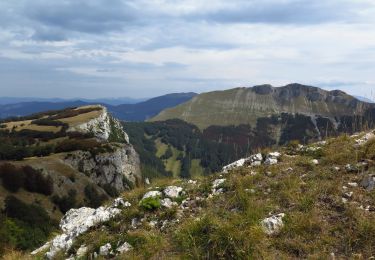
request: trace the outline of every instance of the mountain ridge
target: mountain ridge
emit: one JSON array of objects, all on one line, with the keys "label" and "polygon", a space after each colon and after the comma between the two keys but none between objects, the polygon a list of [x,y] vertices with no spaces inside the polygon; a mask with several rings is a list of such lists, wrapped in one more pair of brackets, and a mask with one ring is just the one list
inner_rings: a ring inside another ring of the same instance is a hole
[{"label": "mountain ridge", "polygon": [[204,129],[212,125],[217,125],[221,126],[230,125],[248,124],[255,126],[258,118],[270,116],[274,114],[288,113],[293,114],[302,114],[312,116],[318,115],[333,119],[338,116],[355,115],[361,115],[368,109],[375,107],[374,105],[360,101],[354,97],[349,95],[342,91],[338,90],[327,91],[320,88],[293,83],[282,87],[273,87],[270,85],[260,85],[248,88],[236,88],[220,91],[207,92],[196,96],[189,101],[172,108],[163,110],[156,116],[150,119],[150,121],[162,121],[175,118],[183,120],[196,125],[200,128]]}]

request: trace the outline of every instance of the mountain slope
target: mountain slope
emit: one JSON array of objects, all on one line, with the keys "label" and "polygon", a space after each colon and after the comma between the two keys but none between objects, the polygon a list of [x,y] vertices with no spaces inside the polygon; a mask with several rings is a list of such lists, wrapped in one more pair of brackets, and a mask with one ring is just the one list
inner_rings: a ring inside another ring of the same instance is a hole
[{"label": "mountain slope", "polygon": [[129,121],[143,121],[154,116],[164,109],[176,106],[189,100],[198,94],[194,93],[189,93],[181,93],[169,94],[162,96],[150,99],[146,101],[135,104],[125,104],[110,108],[112,113],[118,118],[122,120]]},{"label": "mountain slope", "polygon": [[[264,152],[252,157],[253,164],[235,167],[229,172],[192,180],[160,180],[150,185],[123,194],[123,199],[116,199],[113,203],[95,210],[81,208],[66,214],[61,223],[62,233],[33,254],[37,257],[47,256],[87,258],[91,259],[98,255],[104,258],[127,259],[333,259],[372,259],[375,254],[375,206],[374,202],[375,180],[373,173],[375,166],[375,140],[373,131],[364,135],[344,136],[307,146],[295,145],[280,147],[279,152]],[[101,223],[89,221],[96,213],[106,210],[108,215],[102,215]]]},{"label": "mountain slope", "polygon": [[108,199],[125,190],[134,188],[141,182],[142,178],[140,171],[139,158],[122,127],[119,121],[112,117],[104,106],[94,105],[46,112],[12,120],[11,119],[0,121],[0,256],[5,247],[15,247],[21,249],[28,249],[40,244],[54,229],[54,222],[70,209],[86,205],[96,207]]},{"label": "mountain slope", "polygon": [[329,118],[333,120],[336,117],[356,115],[362,115],[369,109],[375,107],[374,105],[360,101],[349,95],[341,91],[326,91],[318,88],[296,84],[291,84],[286,86],[277,88],[267,85],[256,86],[252,88],[239,88],[222,91],[209,92],[201,94],[195,97],[190,101],[173,108],[167,109],[161,112],[149,121],[160,121],[177,118],[196,125],[202,129],[215,125],[222,126],[248,124],[255,127],[259,118],[265,118],[274,115],[280,115],[281,113],[294,114],[300,114],[314,117],[316,115]]}]

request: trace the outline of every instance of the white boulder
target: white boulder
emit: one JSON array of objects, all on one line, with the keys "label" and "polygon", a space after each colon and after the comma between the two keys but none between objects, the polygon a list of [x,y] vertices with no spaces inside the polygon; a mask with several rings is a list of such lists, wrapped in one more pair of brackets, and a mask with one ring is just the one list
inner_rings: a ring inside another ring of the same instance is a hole
[{"label": "white boulder", "polygon": [[266,218],[261,221],[261,225],[265,233],[269,235],[275,234],[279,232],[284,225],[283,220],[283,219],[285,216],[285,214],[283,213],[279,213],[281,214],[273,215],[270,217]]},{"label": "white boulder", "polygon": [[316,159],[313,159],[311,162],[313,163],[311,164],[318,165],[319,163],[320,162]]},{"label": "white boulder", "polygon": [[99,255],[104,256],[108,256],[111,252],[112,247],[110,243],[108,243],[100,247],[99,251]]},{"label": "white boulder", "polygon": [[162,195],[163,194],[159,191],[151,191],[147,192],[143,197],[142,200],[148,198],[152,198],[161,197]]},{"label": "white boulder", "polygon": [[173,202],[170,198],[163,198],[165,199],[161,200],[161,206],[162,206],[166,208],[173,208],[171,207],[176,206],[179,205],[175,202]]},{"label": "white boulder", "polygon": [[260,153],[252,155],[249,157],[240,159],[228,165],[223,167],[222,171],[223,173],[227,173],[232,170],[246,165],[254,166],[258,166],[262,164],[263,158],[262,154]]},{"label": "white boulder", "polygon": [[226,181],[226,179],[224,178],[220,179],[217,179],[213,181],[212,186],[213,189],[216,189]]},{"label": "white boulder", "polygon": [[173,199],[174,198],[178,198],[183,190],[183,188],[182,187],[174,186],[169,186],[165,188],[163,192],[164,192],[165,196]]},{"label": "white boulder", "polygon": [[267,165],[273,165],[278,163],[278,158],[282,155],[278,152],[273,152],[269,153],[266,157],[264,164]]},{"label": "white boulder", "polygon": [[223,167],[222,171],[225,173],[227,173],[232,170],[236,168],[241,167],[245,164],[246,160],[247,159],[243,158],[241,159],[240,159],[230,164]]},{"label": "white boulder", "polygon": [[122,254],[131,250],[132,250],[132,246],[129,243],[125,242],[115,250],[119,253]]}]

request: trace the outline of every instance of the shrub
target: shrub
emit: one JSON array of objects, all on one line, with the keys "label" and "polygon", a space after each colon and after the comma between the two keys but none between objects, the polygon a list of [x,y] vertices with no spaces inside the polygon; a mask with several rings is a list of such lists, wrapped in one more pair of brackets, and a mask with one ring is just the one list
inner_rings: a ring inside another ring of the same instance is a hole
[{"label": "shrub", "polygon": [[113,197],[117,197],[119,194],[119,193],[111,184],[107,183],[108,184],[103,185],[103,187],[102,187],[106,192],[109,196]]},{"label": "shrub", "polygon": [[43,176],[43,175],[40,171],[36,170],[29,166],[24,166],[22,169],[25,175],[25,189],[31,192],[35,192],[43,194],[48,196],[52,194],[54,189],[53,185],[53,181],[51,177],[49,176]]},{"label": "shrub", "polygon": [[87,184],[84,190],[84,192],[87,199],[88,205],[89,206],[95,208],[99,207],[106,199],[106,197],[103,193],[103,195],[100,195],[96,188],[91,184]]},{"label": "shrub", "polygon": [[50,233],[54,230],[56,223],[52,221],[44,209],[37,205],[33,204],[26,204],[19,200],[13,196],[8,196],[5,200],[5,208],[4,212],[7,217],[3,218],[0,214],[0,247],[10,246],[24,250],[36,248],[46,241]]},{"label": "shrub", "polygon": [[54,195],[51,199],[53,203],[54,203],[59,207],[60,211],[64,214],[70,209],[75,207],[76,205],[76,193],[78,193],[74,190],[69,190],[68,195],[67,195],[60,197],[58,195]]},{"label": "shrub", "polygon": [[25,178],[24,172],[13,165],[8,163],[6,163],[0,166],[0,175],[3,181],[3,186],[8,190],[12,192],[16,192],[21,188],[24,186]]},{"label": "shrub", "polygon": [[159,197],[151,197],[143,199],[142,199],[140,203],[140,206],[145,209],[150,211],[158,209],[161,207],[161,202]]}]

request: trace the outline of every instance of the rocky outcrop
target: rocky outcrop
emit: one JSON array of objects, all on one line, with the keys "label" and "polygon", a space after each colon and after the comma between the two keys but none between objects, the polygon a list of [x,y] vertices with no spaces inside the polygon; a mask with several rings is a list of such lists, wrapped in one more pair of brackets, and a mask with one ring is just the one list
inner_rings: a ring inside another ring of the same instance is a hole
[{"label": "rocky outcrop", "polygon": [[243,158],[223,167],[222,171],[223,173],[227,173],[232,170],[236,169],[240,167],[246,166],[250,167],[254,166],[258,166],[262,165],[263,162],[265,166],[266,165],[272,165],[277,164],[280,157],[281,157],[281,153],[277,152],[270,152],[272,153],[268,153],[265,157],[260,153],[249,156],[251,157]]},{"label": "rocky outcrop", "polygon": [[63,232],[62,234],[55,237],[52,241],[48,242],[39,249],[35,250],[30,254],[34,255],[48,248],[48,252],[44,255],[49,259],[53,259],[58,252],[67,252],[73,244],[73,243],[78,236],[88,231],[89,229],[107,221],[113,218],[118,215],[121,211],[121,207],[127,207],[131,206],[129,202],[125,202],[122,198],[117,198],[110,206],[100,207],[96,209],[85,207],[77,209],[72,209],[68,211],[60,221],[60,228]]},{"label": "rocky outcrop", "polygon": [[111,144],[109,147],[107,152],[101,153],[94,155],[92,153],[84,151],[79,151],[73,152],[67,155],[64,161],[78,171],[83,173],[92,179],[97,184],[101,186],[109,185],[118,192],[130,189],[135,184],[137,179],[141,179],[139,156],[131,145],[125,144]]},{"label": "rocky outcrop", "polygon": [[103,140],[107,140],[113,135],[120,135],[116,137],[124,140],[129,144],[129,137],[122,129],[121,123],[116,119],[111,116],[108,112],[106,107],[99,105],[97,106],[101,109],[98,116],[85,122],[79,123],[80,124],[71,125],[67,131],[68,132],[72,132],[89,133],[93,134],[97,138]]}]

